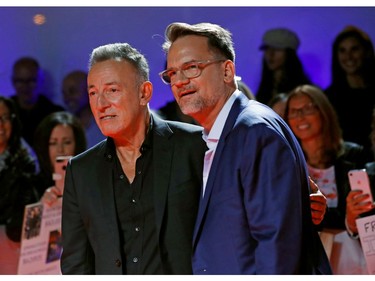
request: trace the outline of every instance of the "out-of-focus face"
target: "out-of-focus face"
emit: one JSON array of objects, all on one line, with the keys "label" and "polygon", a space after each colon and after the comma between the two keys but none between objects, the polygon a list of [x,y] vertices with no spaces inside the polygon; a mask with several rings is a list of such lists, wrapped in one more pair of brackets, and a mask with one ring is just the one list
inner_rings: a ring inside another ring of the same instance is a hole
[{"label": "out-of-focus face", "polygon": [[2,102],[0,102],[0,154],[2,154],[8,146],[8,144],[12,131],[12,125],[11,116],[8,107]]},{"label": "out-of-focus face", "polygon": [[277,102],[272,106],[272,108],[279,116],[281,116],[284,120],[285,115],[286,105],[286,100],[281,100]]},{"label": "out-of-focus face", "polygon": [[341,42],[338,47],[338,60],[340,65],[347,74],[357,74],[362,68],[365,57],[365,52],[364,48],[356,38],[352,37],[348,37]]},{"label": "out-of-focus face", "polygon": [[[109,136],[115,139],[120,139],[133,134],[144,122],[146,107],[151,97],[152,89],[152,84],[148,82],[139,83],[139,76],[134,66],[128,62],[124,61],[107,60],[102,62],[96,63],[91,69],[88,74],[88,85],[89,99],[92,112],[101,131],[105,136]],[[148,89],[148,95],[143,94],[146,88]]]},{"label": "out-of-focus face", "polygon": [[89,100],[87,92],[87,81],[76,77],[69,76],[63,81],[62,90],[64,102],[67,108],[71,113],[76,114],[89,105]]},{"label": "out-of-focus face", "polygon": [[289,108],[286,117],[291,128],[296,137],[302,141],[302,142],[311,140],[320,137],[322,130],[322,125],[320,113],[316,107],[308,96],[304,94],[300,94],[292,97],[289,102]]},{"label": "out-of-focus face", "polygon": [[28,105],[32,105],[36,103],[38,96],[38,90],[39,88],[38,83],[40,83],[38,69],[34,67],[22,66],[18,66],[13,72],[12,80],[13,86],[16,92],[16,94],[21,104]]},{"label": "out-of-focus face", "polygon": [[[202,124],[209,115],[213,116],[220,111],[222,104],[220,101],[223,97],[225,68],[225,61],[220,61],[208,65],[203,68],[201,73],[198,77],[192,78],[187,78],[181,71],[177,71],[171,80],[171,87],[173,94],[183,113],[192,117]],[[195,61],[200,61],[215,60],[219,58],[209,48],[207,38],[200,36],[192,35],[188,35],[179,38],[172,44],[169,50],[167,60],[167,69],[175,68],[178,69],[184,64]]]},{"label": "out-of-focus face", "polygon": [[72,127],[68,125],[58,124],[60,125],[55,126],[51,133],[49,141],[49,154],[52,168],[53,167],[57,156],[74,156],[76,143],[75,142],[74,133]]},{"label": "out-of-focus face", "polygon": [[286,53],[285,49],[280,49],[271,47],[267,47],[264,51],[264,58],[268,67],[271,71],[275,71],[281,69],[283,66],[285,62],[286,58]]}]

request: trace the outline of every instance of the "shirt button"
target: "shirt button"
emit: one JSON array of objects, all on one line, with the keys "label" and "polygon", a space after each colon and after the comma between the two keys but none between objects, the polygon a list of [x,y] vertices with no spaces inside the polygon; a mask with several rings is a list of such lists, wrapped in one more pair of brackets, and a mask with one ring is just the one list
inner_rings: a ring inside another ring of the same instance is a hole
[{"label": "shirt button", "polygon": [[136,199],[133,198],[131,201],[132,203],[136,203]]},{"label": "shirt button", "polygon": [[141,174],[141,171],[138,171],[138,174]]},{"label": "shirt button", "polygon": [[120,175],[120,179],[124,179],[124,175]]},{"label": "shirt button", "polygon": [[121,262],[118,258],[115,262],[115,264],[118,268],[119,267],[121,266]]},{"label": "shirt button", "polygon": [[110,160],[112,157],[112,155],[108,154],[107,156]]},{"label": "shirt button", "polygon": [[132,261],[135,263],[139,262],[138,261],[138,258],[136,257],[134,257]]},{"label": "shirt button", "polygon": [[138,232],[140,231],[140,227],[135,227],[135,231]]}]

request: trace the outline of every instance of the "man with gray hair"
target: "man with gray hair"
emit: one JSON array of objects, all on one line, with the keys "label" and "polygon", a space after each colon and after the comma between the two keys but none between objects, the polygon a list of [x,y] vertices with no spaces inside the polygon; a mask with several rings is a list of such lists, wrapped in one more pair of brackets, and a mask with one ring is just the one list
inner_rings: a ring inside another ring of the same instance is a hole
[{"label": "man with gray hair", "polygon": [[191,274],[191,246],[193,231],[198,205],[204,154],[206,147],[201,137],[202,133],[201,127],[189,124],[162,120],[150,112],[149,107],[153,88],[149,78],[149,68],[145,57],[127,43],[118,43],[101,46],[93,50],[89,61],[88,90],[91,110],[101,131],[108,138],[92,148],[70,160],[66,171],[62,216],[63,253],[61,260],[62,274]]}]

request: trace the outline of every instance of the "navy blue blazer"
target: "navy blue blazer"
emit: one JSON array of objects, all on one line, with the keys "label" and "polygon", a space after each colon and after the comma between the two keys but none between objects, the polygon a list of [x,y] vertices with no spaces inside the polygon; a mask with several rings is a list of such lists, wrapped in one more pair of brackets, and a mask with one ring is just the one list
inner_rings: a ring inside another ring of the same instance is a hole
[{"label": "navy blue blazer", "polygon": [[[62,227],[63,249],[61,261],[62,274],[122,274],[124,263],[119,252],[121,248],[114,196],[113,185],[113,156],[106,151],[107,139],[85,152],[71,159],[66,172],[62,214]],[[201,127],[184,123],[168,122],[152,115],[154,121],[152,133],[153,142],[152,153],[153,168],[155,222],[160,252],[160,259],[164,274],[192,274],[191,258],[192,252],[192,239],[194,226],[198,208],[202,176],[204,152],[207,148],[202,138]]]},{"label": "navy blue blazer", "polygon": [[217,146],[207,183],[205,194],[200,203],[193,239],[193,274],[296,274],[331,273],[329,262],[317,233],[313,227],[310,210],[308,174],[302,150],[292,132],[283,120],[268,107],[241,94],[235,101],[230,111]]}]

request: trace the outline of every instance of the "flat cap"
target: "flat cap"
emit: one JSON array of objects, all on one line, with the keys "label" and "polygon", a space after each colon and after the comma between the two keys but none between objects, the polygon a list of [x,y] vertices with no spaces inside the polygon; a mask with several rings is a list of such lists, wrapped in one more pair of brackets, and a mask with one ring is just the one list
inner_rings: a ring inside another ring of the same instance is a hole
[{"label": "flat cap", "polygon": [[263,50],[268,47],[279,48],[284,49],[289,48],[295,50],[297,50],[299,46],[300,42],[298,36],[292,31],[286,28],[274,28],[276,29],[271,29],[269,30],[263,35],[262,42],[260,49]]}]

